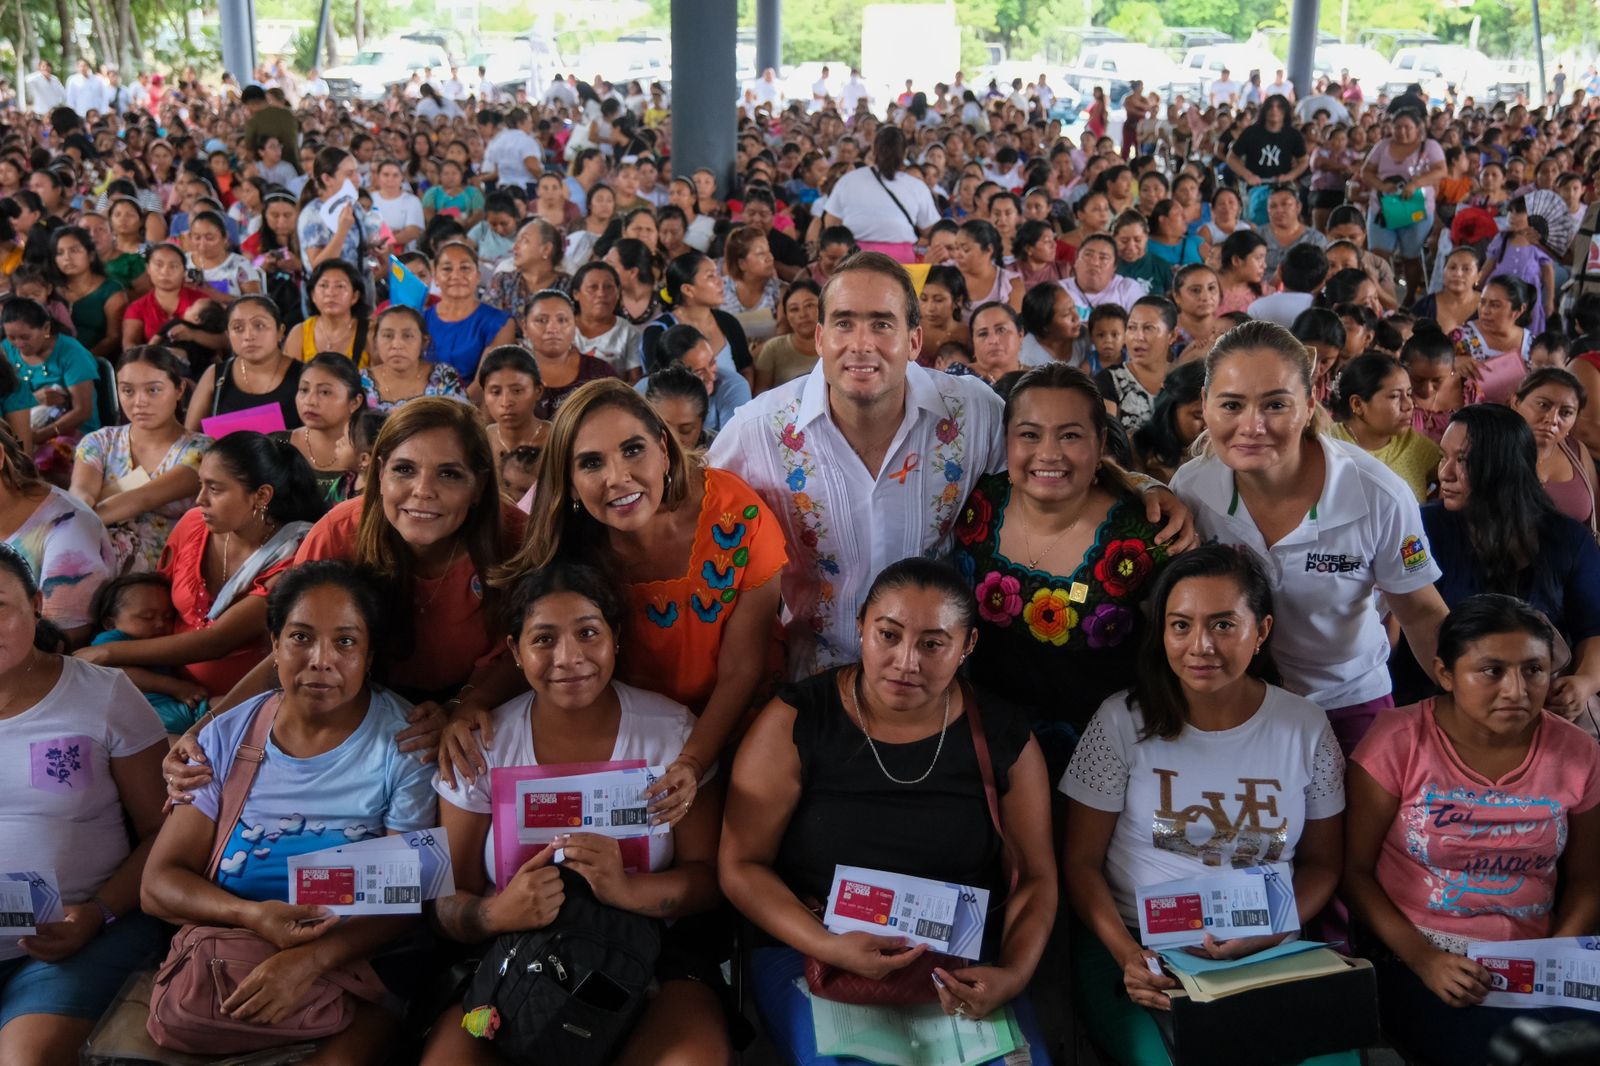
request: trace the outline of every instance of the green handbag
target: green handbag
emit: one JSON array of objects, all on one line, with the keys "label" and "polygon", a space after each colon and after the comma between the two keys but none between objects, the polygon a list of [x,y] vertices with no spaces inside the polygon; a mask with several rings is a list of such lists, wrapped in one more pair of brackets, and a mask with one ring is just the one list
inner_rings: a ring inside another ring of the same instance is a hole
[{"label": "green handbag", "polygon": [[1408,197],[1402,197],[1397,194],[1383,193],[1380,199],[1380,216],[1383,226],[1388,229],[1400,229],[1423,221],[1426,217],[1426,201],[1423,189],[1418,188]]}]

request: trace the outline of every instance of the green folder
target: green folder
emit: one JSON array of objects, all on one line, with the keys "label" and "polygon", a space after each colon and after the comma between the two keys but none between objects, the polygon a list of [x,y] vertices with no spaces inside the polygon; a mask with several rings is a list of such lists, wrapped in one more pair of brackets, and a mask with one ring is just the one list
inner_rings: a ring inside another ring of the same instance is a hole
[{"label": "green folder", "polygon": [[887,1066],[974,1066],[1009,1054],[1024,1045],[1013,1011],[1007,1007],[982,1020],[948,1016],[938,1004],[910,1007],[881,1007],[844,1004],[812,997],[813,1021],[818,1052],[824,1055],[851,1056]]}]

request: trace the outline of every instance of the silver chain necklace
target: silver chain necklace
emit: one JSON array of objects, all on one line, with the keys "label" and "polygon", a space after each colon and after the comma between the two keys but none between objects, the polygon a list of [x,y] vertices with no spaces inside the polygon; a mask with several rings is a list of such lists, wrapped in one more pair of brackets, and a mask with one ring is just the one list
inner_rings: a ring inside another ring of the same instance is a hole
[{"label": "silver chain necklace", "polygon": [[935,753],[927,770],[920,776],[912,780],[903,780],[896,777],[888,771],[868,730],[860,709],[860,696],[862,672],[858,669],[851,691],[852,708],[865,738],[878,766],[885,777],[893,783],[904,786],[918,785],[929,777],[936,765],[944,743],[949,722],[950,694],[947,686],[944,695],[943,720]]}]

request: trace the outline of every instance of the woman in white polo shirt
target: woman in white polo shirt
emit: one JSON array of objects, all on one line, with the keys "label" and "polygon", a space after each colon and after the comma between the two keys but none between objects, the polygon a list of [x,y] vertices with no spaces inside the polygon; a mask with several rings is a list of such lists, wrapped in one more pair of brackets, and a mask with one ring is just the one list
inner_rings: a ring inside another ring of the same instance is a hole
[{"label": "woman in white polo shirt", "polygon": [[1202,537],[1252,549],[1265,563],[1279,610],[1273,653],[1287,687],[1325,708],[1347,755],[1379,712],[1394,705],[1386,662],[1390,647],[1373,592],[1381,592],[1425,670],[1432,663],[1438,628],[1448,610],[1432,584],[1439,578],[1413,494],[1395,474],[1359,449],[1319,433],[1317,406],[1311,394],[1313,356],[1286,330],[1270,322],[1251,321],[1224,333],[1207,358],[1203,408],[1208,440],[1204,455],[1179,469],[1171,489],[1194,511]]}]

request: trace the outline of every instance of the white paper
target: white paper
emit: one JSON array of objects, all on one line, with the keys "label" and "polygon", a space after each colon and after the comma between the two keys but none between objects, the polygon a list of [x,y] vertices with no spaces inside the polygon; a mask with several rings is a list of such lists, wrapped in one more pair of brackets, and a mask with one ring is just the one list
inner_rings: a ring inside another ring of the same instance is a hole
[{"label": "white paper", "polygon": [[1136,900],[1142,943],[1149,948],[1170,948],[1201,945],[1208,934],[1219,940],[1287,933],[1300,929],[1292,882],[1292,868],[1286,862],[1238,869],[1219,870],[1215,873],[1136,888]]},{"label": "white paper", "polygon": [[835,933],[859,931],[886,936],[897,936],[955,957],[975,960],[980,956],[989,892],[984,889],[865,868],[840,865],[836,869],[823,921],[826,928]]},{"label": "white paper", "polygon": [[[325,199],[320,210],[320,217],[329,230],[337,232],[341,215],[347,206],[355,205],[358,198],[358,192],[352,181],[348,180],[331,196]],[[354,209],[359,210],[358,206]]]},{"label": "white paper", "polygon": [[1492,972],[1493,990],[1482,1000],[1485,1006],[1529,1009],[1533,1008],[1564,1007],[1600,1012],[1600,937],[1585,936],[1502,942],[1472,942],[1467,945],[1467,956]]},{"label": "white paper", "polygon": [[663,765],[567,776],[518,780],[515,795],[518,843],[543,845],[562,835],[581,832],[598,834],[621,840],[663,834],[671,829],[666,825],[652,825],[644,792],[665,773]]},{"label": "white paper", "polygon": [[58,884],[53,870],[0,872],[0,942],[36,934],[38,925],[62,921],[65,917]]},{"label": "white paper", "polygon": [[424,896],[422,872],[423,860],[417,849],[396,834],[287,858],[290,904],[320,906],[342,916],[420,913]]}]

